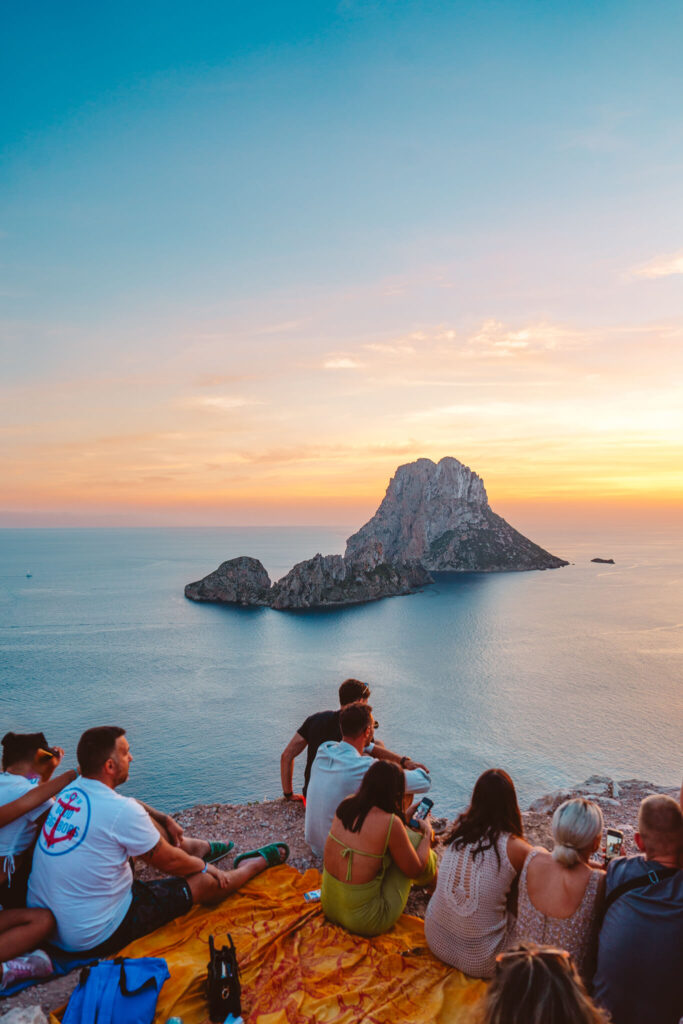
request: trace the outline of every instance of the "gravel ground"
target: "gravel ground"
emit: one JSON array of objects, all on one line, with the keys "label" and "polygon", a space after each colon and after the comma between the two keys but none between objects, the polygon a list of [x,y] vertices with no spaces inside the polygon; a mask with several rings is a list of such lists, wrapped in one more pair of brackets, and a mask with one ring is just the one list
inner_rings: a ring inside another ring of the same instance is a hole
[{"label": "gravel ground", "polygon": [[[232,840],[236,847],[218,866],[229,867],[236,854],[276,841],[285,841],[290,847],[289,863],[302,872],[312,867],[321,869],[321,862],[312,853],[305,841],[303,832],[304,812],[302,805],[281,800],[243,805],[221,804],[198,805],[178,813],[175,817],[188,835],[209,839]],[[637,853],[633,839],[637,818],[638,807],[643,797],[653,792],[666,793],[678,799],[678,790],[658,787],[650,783],[637,780],[614,781],[603,777],[594,776],[573,790],[557,791],[534,802],[524,814],[525,833],[531,843],[552,848],[551,819],[555,807],[570,795],[584,795],[599,802],[602,808],[606,825],[621,829],[625,836],[624,854]],[[78,979],[78,971],[71,975],[38,985],[4,1001],[0,1006],[3,1014],[13,1007],[40,1004],[45,1011],[54,1010],[66,1002]],[[430,893],[423,889],[414,889],[408,901],[407,912],[423,918]],[[141,863],[136,867],[136,876],[144,880],[159,876],[154,870]],[[445,819],[434,819],[436,833],[442,833],[450,823]],[[439,858],[443,851],[437,835],[436,851]]]}]

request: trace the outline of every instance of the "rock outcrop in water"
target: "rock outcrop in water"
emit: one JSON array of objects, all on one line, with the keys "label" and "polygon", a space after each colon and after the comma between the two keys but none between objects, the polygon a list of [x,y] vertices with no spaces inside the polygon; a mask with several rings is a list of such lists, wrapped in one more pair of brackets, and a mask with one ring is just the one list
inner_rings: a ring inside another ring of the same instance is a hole
[{"label": "rock outcrop in water", "polygon": [[373,601],[389,596],[405,595],[426,584],[432,583],[433,579],[418,562],[407,565],[390,564],[382,559],[381,546],[377,545],[374,558],[363,552],[353,559],[348,559],[338,555],[317,555],[313,558],[297,564],[290,572],[272,587],[270,606],[279,610],[337,606]]},{"label": "rock outcrop in water", "polygon": [[346,558],[352,558],[370,542],[382,544],[385,559],[390,562],[417,561],[430,571],[513,571],[558,568],[569,563],[546,551],[518,532],[490,509],[483,482],[479,476],[454,458],[445,457],[437,464],[426,457],[399,467],[389,484],[385,497],[372,519],[347,541]]},{"label": "rock outcrop in water", "polygon": [[257,559],[244,556],[223,562],[215,572],[185,587],[185,596],[192,600],[256,606],[266,605],[278,610],[341,606],[377,600],[389,596],[406,595],[433,581],[429,571],[514,571],[555,568],[569,564],[530,541],[491,510],[482,479],[454,458],[446,457],[437,464],[427,458],[399,467],[375,516],[348,540],[345,555],[317,555],[294,566],[282,579],[272,585],[265,568]]},{"label": "rock outcrop in water", "polygon": [[259,560],[244,555],[224,562],[214,571],[199,581],[186,585],[184,592],[187,598],[200,602],[227,603],[251,606],[268,605],[271,583],[267,571]]}]

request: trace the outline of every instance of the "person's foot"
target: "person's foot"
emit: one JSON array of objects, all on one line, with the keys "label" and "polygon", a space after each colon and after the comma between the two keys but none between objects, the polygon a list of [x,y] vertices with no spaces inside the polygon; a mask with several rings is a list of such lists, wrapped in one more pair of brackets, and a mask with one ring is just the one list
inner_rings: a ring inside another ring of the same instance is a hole
[{"label": "person's foot", "polygon": [[5,961],[2,965],[2,976],[0,980],[0,992],[24,981],[35,980],[48,977],[54,973],[53,963],[47,953],[38,949],[28,954]]},{"label": "person's foot", "polygon": [[218,841],[209,842],[209,849],[207,853],[203,858],[206,863],[215,863],[227,855],[234,847],[234,842],[230,841],[227,843]]}]

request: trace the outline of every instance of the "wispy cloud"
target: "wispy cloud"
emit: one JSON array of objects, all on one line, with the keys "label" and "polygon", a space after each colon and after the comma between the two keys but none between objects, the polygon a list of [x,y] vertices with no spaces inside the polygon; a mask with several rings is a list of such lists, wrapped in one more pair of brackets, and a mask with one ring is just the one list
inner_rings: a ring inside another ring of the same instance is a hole
[{"label": "wispy cloud", "polygon": [[673,253],[656,257],[650,261],[636,267],[631,270],[631,276],[653,279],[681,274],[683,274],[683,248]]},{"label": "wispy cloud", "polygon": [[230,411],[247,406],[264,404],[258,401],[241,396],[231,395],[199,395],[197,396],[190,396],[182,399],[181,404],[187,407],[214,409],[220,411]]},{"label": "wispy cloud", "polygon": [[350,370],[361,369],[364,364],[356,359],[348,356],[332,356],[324,361],[323,368],[327,370]]}]

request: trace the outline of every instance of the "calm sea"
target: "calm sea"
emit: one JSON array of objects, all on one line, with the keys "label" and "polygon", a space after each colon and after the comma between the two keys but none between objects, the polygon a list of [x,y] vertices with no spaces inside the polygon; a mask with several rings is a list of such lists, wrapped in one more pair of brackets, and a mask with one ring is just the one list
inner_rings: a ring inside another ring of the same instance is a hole
[{"label": "calm sea", "polygon": [[[681,537],[664,534],[610,537],[546,534],[542,541],[575,564],[558,571],[444,577],[420,594],[337,611],[297,614],[193,604],[183,597],[183,585],[204,575],[225,559],[246,553],[261,558],[274,579],[312,553],[342,551],[350,529],[243,529],[0,530],[0,729],[20,731],[44,730],[50,742],[67,748],[67,764],[73,764],[80,731],[95,724],[114,723],[127,728],[135,760],[126,790],[170,811],[199,802],[258,800],[279,795],[279,754],[309,712],[335,707],[337,686],[348,675],[369,681],[380,738],[392,748],[431,766],[436,811],[452,812],[464,803],[478,774],[488,766],[503,766],[513,775],[522,801],[597,773],[676,786],[681,778],[683,627],[683,565]],[[615,557],[615,566],[590,564],[594,555]]]}]

